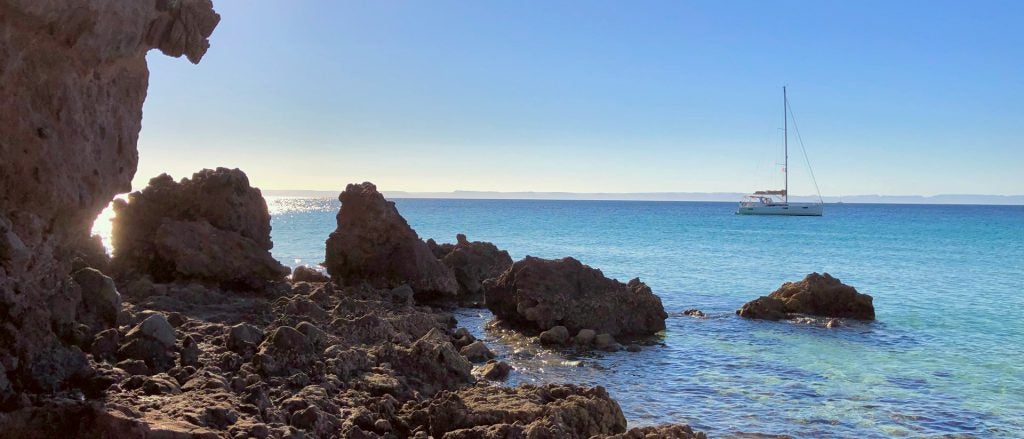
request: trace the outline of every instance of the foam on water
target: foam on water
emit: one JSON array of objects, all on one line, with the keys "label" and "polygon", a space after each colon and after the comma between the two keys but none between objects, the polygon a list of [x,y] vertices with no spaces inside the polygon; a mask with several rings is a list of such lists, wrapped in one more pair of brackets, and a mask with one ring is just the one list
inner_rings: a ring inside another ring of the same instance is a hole
[{"label": "foam on water", "polygon": [[[515,366],[509,382],[572,382],[605,386],[623,407],[631,426],[683,421],[714,435],[787,434],[804,437],[1024,436],[1024,322],[1017,314],[1024,304],[1024,206],[829,205],[821,218],[734,216],[732,203],[451,200],[396,200],[399,210],[422,237],[450,243],[459,232],[473,240],[489,240],[518,258],[529,255],[551,258],[573,256],[623,281],[639,275],[660,296],[671,315],[665,333],[640,352],[578,354],[543,349],[513,334],[482,330],[491,315],[485,310],[460,310],[458,320]],[[828,272],[874,297],[878,321],[870,323],[847,322],[835,330],[812,324],[748,321],[733,315],[739,305],[813,271]],[[274,255],[287,265],[316,264],[323,260],[324,240],[335,227],[338,200],[268,198],[273,220]],[[699,308],[709,315],[703,319],[678,315],[686,308]]]}]

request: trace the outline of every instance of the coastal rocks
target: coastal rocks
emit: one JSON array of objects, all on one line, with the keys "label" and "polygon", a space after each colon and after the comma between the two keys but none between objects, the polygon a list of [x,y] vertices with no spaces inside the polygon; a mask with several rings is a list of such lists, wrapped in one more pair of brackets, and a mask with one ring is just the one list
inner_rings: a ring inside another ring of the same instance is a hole
[{"label": "coastal rocks", "polygon": [[875,315],[872,296],[858,293],[856,289],[827,274],[810,273],[803,280],[796,282],[786,282],[779,289],[767,296],[763,296],[746,304],[736,312],[739,316],[752,319],[781,320],[796,314],[866,320],[875,320]]},{"label": "coastal rocks", "polygon": [[[469,242],[464,234],[458,234],[456,244],[441,246],[435,244],[431,246],[432,250],[440,259],[443,264],[452,270],[459,287],[459,302],[470,305],[479,304],[483,301],[483,281],[490,279],[497,278],[511,266],[513,262],[507,251],[498,249],[493,243],[478,241]],[[428,244],[434,243],[431,239]]]},{"label": "coastal rocks", "polygon": [[117,290],[113,280],[97,270],[90,268],[84,268],[73,273],[72,278],[79,288],[81,296],[76,319],[81,323],[89,325],[94,332],[98,332],[108,328],[116,327],[122,306],[121,297]]},{"label": "coastal rocks", "polygon": [[501,381],[507,378],[512,369],[512,367],[507,363],[503,361],[490,360],[481,368],[480,373],[485,379],[496,381]]},{"label": "coastal rocks", "polygon": [[165,371],[173,367],[176,356],[174,352],[176,340],[176,334],[174,329],[169,323],[164,315],[158,313],[154,313],[130,330],[125,337],[126,343],[120,347],[117,354],[120,359],[142,361],[152,371]]},{"label": "coastal rocks", "polygon": [[[208,38],[219,19],[208,0],[130,3],[74,0],[62,1],[0,0],[0,126],[0,255],[0,358],[18,359],[4,363],[12,390],[52,391],[73,374],[80,372],[86,358],[55,334],[52,304],[76,298],[65,289],[76,251],[88,237],[91,224],[117,193],[128,191],[137,166],[138,156],[136,148],[148,78],[146,52],[155,47],[172,56],[186,55],[197,63],[208,47]],[[66,301],[72,310],[78,305],[72,300]],[[174,24],[160,29],[158,23]]]},{"label": "coastal rocks", "polygon": [[458,352],[472,362],[484,362],[491,359],[496,355],[481,341],[477,340],[461,348]]},{"label": "coastal rocks", "polygon": [[307,336],[293,327],[283,326],[275,329],[260,346],[259,351],[254,357],[253,362],[259,371],[265,375],[276,376],[307,372],[314,361],[317,353]]},{"label": "coastal rocks", "polygon": [[706,314],[700,310],[698,309],[687,309],[682,312],[682,315],[687,316],[698,318],[705,318]]},{"label": "coastal rocks", "polygon": [[327,276],[312,268],[304,266],[297,266],[292,273],[292,282],[307,282],[314,283],[329,282],[330,278]]},{"label": "coastal rocks", "polygon": [[384,199],[373,184],[368,182],[360,184],[349,184],[339,197],[342,204],[337,217],[337,228],[326,241],[326,254],[324,266],[332,277],[341,279],[347,284],[364,282],[378,288],[392,288],[407,284],[414,290],[418,298],[426,300],[452,298],[458,293],[458,285],[452,271],[441,263],[398,212],[393,203]]},{"label": "coastal rocks", "polygon": [[411,429],[423,429],[432,437],[459,438],[497,438],[520,437],[555,438],[587,438],[626,432],[626,421],[619,406],[602,387],[586,388],[573,385],[548,384],[541,386],[525,385],[514,388],[476,386],[452,392],[443,392],[430,400],[403,408]]},{"label": "coastal rocks", "polygon": [[228,289],[261,289],[271,283],[283,280],[289,271],[270,255],[270,218],[266,203],[258,189],[251,187],[245,174],[237,169],[218,168],[214,170],[204,169],[177,183],[166,173],[151,180],[144,190],[130,194],[127,201],[117,200],[114,204],[116,217],[113,223],[112,238],[115,249],[113,264],[119,271],[148,275],[158,282],[183,281],[198,281]]},{"label": "coastal rocks", "polygon": [[485,289],[487,307],[499,318],[512,324],[544,331],[556,326],[565,326],[569,332],[587,328],[617,336],[635,336],[650,335],[665,329],[666,313],[659,298],[643,283],[636,278],[626,284],[607,278],[598,270],[585,265],[572,258],[549,260],[529,256],[517,262]]},{"label": "coastal rocks", "polygon": [[540,344],[551,345],[565,345],[569,340],[569,332],[567,328],[563,326],[556,326],[540,333],[539,338]]}]

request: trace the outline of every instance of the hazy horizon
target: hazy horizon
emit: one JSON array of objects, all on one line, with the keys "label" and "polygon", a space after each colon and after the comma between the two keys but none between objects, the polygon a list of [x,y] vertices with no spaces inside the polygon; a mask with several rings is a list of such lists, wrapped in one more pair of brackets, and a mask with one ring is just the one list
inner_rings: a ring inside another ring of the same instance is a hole
[{"label": "hazy horizon", "polygon": [[782,188],[782,85],[787,85],[800,136],[790,122],[790,188],[792,193],[815,193],[798,141],[803,139],[822,194],[933,194],[965,193],[1015,195],[1024,191],[1024,34],[1024,2],[889,2],[821,3],[793,2],[673,2],[419,3],[306,2],[300,5],[259,0],[222,0],[216,4],[223,17],[200,67],[151,53],[149,93],[145,104],[136,189],[163,171],[181,179],[201,168],[239,167],[260,187],[340,188],[353,181],[372,181],[382,187],[434,193],[469,188],[485,191],[644,192],[741,192]]}]

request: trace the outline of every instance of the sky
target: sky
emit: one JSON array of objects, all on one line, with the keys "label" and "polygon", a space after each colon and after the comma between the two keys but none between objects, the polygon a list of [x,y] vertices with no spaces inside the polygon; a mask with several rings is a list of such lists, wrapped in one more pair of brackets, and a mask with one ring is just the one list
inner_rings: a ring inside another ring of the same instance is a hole
[{"label": "sky", "polygon": [[[782,85],[788,86],[791,107],[821,192],[826,195],[881,194],[1024,194],[1024,2],[870,1],[507,1],[443,1],[415,2],[214,0],[222,19],[200,65],[150,52],[150,85],[139,143],[140,165],[134,183],[136,190],[164,171],[179,179],[205,167],[241,167],[254,185],[267,189],[341,190],[349,182],[373,181],[384,191],[742,192],[782,186]],[[790,193],[811,195],[815,190],[790,121]]]}]

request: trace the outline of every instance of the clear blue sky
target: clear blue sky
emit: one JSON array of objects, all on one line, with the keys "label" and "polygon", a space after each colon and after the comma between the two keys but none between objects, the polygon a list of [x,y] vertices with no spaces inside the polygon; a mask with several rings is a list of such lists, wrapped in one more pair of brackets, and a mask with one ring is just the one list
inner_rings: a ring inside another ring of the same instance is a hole
[{"label": "clear blue sky", "polygon": [[[140,143],[141,161],[135,187],[166,170],[178,179],[202,167],[229,166],[246,170],[254,184],[264,188],[340,190],[348,182],[368,180],[387,190],[430,191],[465,190],[610,192],[745,191],[781,184],[781,86],[788,83],[793,110],[824,195],[865,194],[1024,193],[1024,2],[857,1],[479,2],[393,2],[214,0],[222,19],[201,65],[150,53],[151,78]],[[791,162],[793,193],[813,193],[804,167]]]}]

